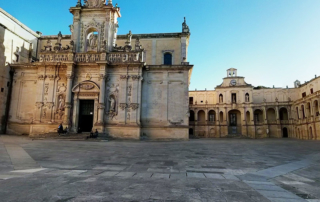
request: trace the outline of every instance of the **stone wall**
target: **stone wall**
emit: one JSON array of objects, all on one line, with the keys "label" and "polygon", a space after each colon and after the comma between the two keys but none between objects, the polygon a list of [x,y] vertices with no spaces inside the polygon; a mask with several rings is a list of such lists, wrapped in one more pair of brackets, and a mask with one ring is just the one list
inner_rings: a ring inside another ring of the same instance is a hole
[{"label": "stone wall", "polygon": [[0,133],[4,132],[7,119],[6,115],[5,115],[8,104],[7,101],[10,87],[11,83],[9,71],[10,71],[10,64],[19,63],[23,63],[30,62],[31,59],[36,57],[37,47],[37,39],[39,35],[31,30],[16,19],[12,16],[0,8]]}]

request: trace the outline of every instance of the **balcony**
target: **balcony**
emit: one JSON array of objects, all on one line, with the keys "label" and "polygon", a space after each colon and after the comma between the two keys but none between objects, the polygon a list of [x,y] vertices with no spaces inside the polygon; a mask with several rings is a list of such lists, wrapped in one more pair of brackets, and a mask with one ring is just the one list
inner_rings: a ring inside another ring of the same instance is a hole
[{"label": "balcony", "polygon": [[264,121],[255,121],[254,124],[257,125],[263,125],[264,123]]},{"label": "balcony", "polygon": [[283,124],[288,125],[290,123],[289,120],[280,120],[280,123]]},{"label": "balcony", "polygon": [[270,124],[277,124],[277,121],[275,120],[267,120],[267,123]]}]

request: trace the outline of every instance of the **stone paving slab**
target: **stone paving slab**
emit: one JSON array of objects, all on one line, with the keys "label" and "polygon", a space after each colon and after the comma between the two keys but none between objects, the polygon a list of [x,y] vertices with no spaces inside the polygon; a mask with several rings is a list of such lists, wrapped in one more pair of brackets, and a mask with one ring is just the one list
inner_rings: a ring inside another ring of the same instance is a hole
[{"label": "stone paving slab", "polygon": [[133,172],[121,172],[117,174],[114,176],[119,177],[127,178],[132,177],[137,173]]},{"label": "stone paving slab", "polygon": [[161,179],[169,179],[170,178],[170,174],[157,173],[153,173],[152,177],[151,175],[152,178]]},{"label": "stone paving slab", "polygon": [[119,172],[110,171],[106,171],[96,176],[103,177],[112,177],[118,174]]},{"label": "stone paving slab", "polygon": [[133,175],[133,178],[151,178],[151,177],[153,173],[135,173],[137,174]]},{"label": "stone paving slab", "polygon": [[209,173],[204,173],[204,174],[206,178],[217,179],[225,179],[222,175]]},{"label": "stone paving slab", "polygon": [[[20,147],[40,166],[47,169],[40,172],[15,174],[7,171],[2,172],[0,165],[0,176],[4,175],[5,180],[0,180],[0,199],[6,201],[128,201],[132,202],[141,201],[152,202],[159,201],[192,202],[196,201],[233,202],[302,201],[307,201],[296,194],[306,193],[313,197],[307,200],[318,200],[317,189],[320,185],[320,170],[318,155],[320,151],[320,142],[285,140],[256,140],[252,141],[244,140],[192,140],[184,142],[138,142],[116,141],[104,142],[60,141],[31,141],[7,138],[1,147],[14,143]],[[9,168],[12,162],[0,156],[0,164],[4,164],[5,168]],[[284,181],[292,184],[284,184]]]},{"label": "stone paving slab", "polygon": [[204,174],[202,173],[200,173],[188,172],[187,175],[188,178],[206,178]]}]

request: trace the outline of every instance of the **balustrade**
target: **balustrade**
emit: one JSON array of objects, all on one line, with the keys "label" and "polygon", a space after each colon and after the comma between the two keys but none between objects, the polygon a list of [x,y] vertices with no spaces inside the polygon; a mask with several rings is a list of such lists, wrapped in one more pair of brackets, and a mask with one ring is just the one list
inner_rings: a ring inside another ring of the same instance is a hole
[{"label": "balustrade", "polygon": [[40,56],[40,62],[64,62],[71,61],[85,63],[101,61],[105,61],[106,59],[110,64],[117,63],[138,63],[143,62],[143,52],[113,52],[106,54],[108,53],[70,53],[72,52],[64,53],[66,52],[62,53],[48,52],[50,53],[41,53]]}]

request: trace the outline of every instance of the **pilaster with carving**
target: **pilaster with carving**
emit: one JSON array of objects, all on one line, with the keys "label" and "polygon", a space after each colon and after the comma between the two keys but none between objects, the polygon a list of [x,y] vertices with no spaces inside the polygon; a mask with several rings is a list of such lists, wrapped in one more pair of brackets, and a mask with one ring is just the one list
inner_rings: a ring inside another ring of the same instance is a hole
[{"label": "pilaster with carving", "polygon": [[74,75],[74,63],[67,63],[67,70],[66,74],[67,80],[67,87],[65,101],[65,108],[64,121],[63,119],[64,124],[68,125],[68,127],[69,129],[71,124],[70,117],[71,107],[72,90]]}]

